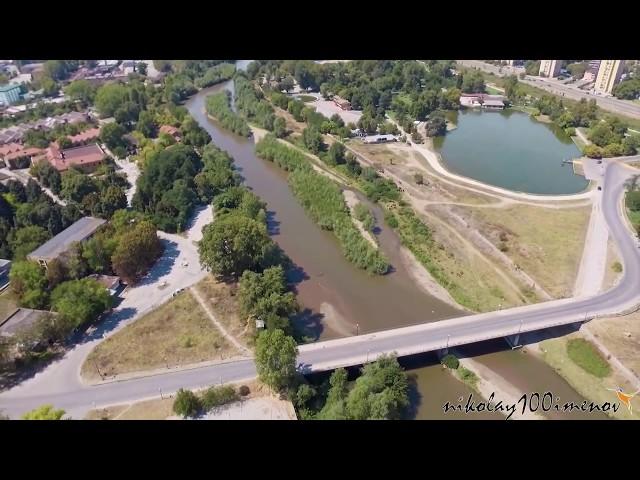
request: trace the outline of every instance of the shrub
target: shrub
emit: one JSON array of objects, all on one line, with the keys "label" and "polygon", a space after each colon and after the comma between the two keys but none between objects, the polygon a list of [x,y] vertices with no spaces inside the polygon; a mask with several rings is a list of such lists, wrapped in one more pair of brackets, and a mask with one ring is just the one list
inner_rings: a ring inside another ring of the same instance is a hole
[{"label": "shrub", "polygon": [[250,389],[248,386],[244,385],[243,385],[239,388],[238,392],[240,396],[246,396],[250,394]]},{"label": "shrub", "polygon": [[184,418],[197,416],[202,411],[202,405],[201,401],[191,390],[179,389],[176,396],[173,406],[173,411]]},{"label": "shrub", "polygon": [[618,273],[622,272],[623,268],[621,263],[616,261],[616,262],[613,263],[612,268],[614,272]]},{"label": "shrub", "polygon": [[399,224],[397,219],[393,213],[388,211],[386,211],[384,219],[388,226],[392,228],[398,228]]},{"label": "shrub", "polygon": [[207,390],[203,396],[202,401],[202,405],[205,411],[209,411],[214,408],[222,405],[236,401],[239,397],[235,390],[232,386],[222,386],[218,387],[212,387]]},{"label": "shrub", "polygon": [[420,185],[424,184],[424,179],[422,174],[418,173],[414,174],[414,180],[416,183],[416,184]]},{"label": "shrub", "polygon": [[459,366],[459,361],[455,355],[451,354],[446,354],[448,355],[443,356],[441,360],[441,363],[445,366],[450,369],[457,370]]}]

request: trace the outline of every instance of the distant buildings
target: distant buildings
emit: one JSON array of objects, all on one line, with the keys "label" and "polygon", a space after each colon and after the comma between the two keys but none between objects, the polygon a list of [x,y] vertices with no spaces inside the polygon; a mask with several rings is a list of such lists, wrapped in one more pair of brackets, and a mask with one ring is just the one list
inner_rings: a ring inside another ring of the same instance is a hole
[{"label": "distant buildings", "polygon": [[597,92],[607,94],[611,94],[613,89],[620,81],[624,68],[624,60],[601,60],[596,79],[594,89]]},{"label": "distant buildings", "polygon": [[9,106],[21,100],[21,86],[19,85],[9,83],[0,87],[0,103],[6,106]]},{"label": "distant buildings", "polygon": [[600,65],[600,60],[590,60],[587,68],[583,76],[582,80],[588,83],[595,81],[597,76]]},{"label": "distant buildings", "polygon": [[91,217],[83,217],[67,228],[46,242],[28,255],[26,259],[39,262],[43,267],[47,267],[48,262],[59,258],[67,252],[74,243],[87,241],[106,221],[102,219]]},{"label": "distant buildings", "polygon": [[0,129],[0,145],[11,143],[21,143],[24,135],[27,131],[36,129],[43,130],[52,130],[56,125],[67,124],[72,124],[86,122],[90,119],[87,114],[79,112],[71,112],[53,117],[49,117],[32,122],[27,122],[9,127],[4,129]]},{"label": "distant buildings", "polygon": [[541,60],[539,74],[540,76],[544,76],[549,78],[553,78],[557,76],[560,72],[561,68],[561,60]]},{"label": "distant buildings", "polygon": [[460,105],[469,108],[475,108],[477,107],[493,109],[505,109],[504,97],[500,95],[490,95],[482,93],[474,93],[470,94],[460,94]]},{"label": "distant buildings", "polygon": [[340,97],[336,95],[335,94],[332,98],[334,104],[343,110],[351,110],[351,103],[347,100]]},{"label": "distant buildings", "polygon": [[56,315],[56,313],[40,310],[36,310],[25,308],[18,308],[7,317],[4,319],[0,319],[0,336],[8,337],[12,337],[31,328],[42,318],[47,315]]}]

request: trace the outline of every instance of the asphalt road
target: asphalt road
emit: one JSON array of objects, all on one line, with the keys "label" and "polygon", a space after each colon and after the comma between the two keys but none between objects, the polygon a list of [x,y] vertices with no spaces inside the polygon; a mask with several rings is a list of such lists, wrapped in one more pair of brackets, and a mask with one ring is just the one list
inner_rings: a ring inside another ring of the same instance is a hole
[{"label": "asphalt road", "polygon": [[[527,76],[522,82],[545,90],[558,95],[575,100],[579,100],[585,98],[586,100],[595,99],[598,106],[605,110],[635,118],[640,119],[640,105],[630,101],[620,100],[614,97],[607,97],[589,94],[571,85],[564,85],[557,81],[538,77]],[[509,68],[503,67],[501,73],[499,67],[479,61],[473,60],[457,60],[457,62],[466,67],[475,67],[496,75],[501,76],[513,73]]]}]

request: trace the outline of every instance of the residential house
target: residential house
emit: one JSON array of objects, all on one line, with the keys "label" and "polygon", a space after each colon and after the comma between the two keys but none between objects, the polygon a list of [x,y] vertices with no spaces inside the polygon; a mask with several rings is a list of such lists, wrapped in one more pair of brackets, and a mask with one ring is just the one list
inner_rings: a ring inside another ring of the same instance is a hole
[{"label": "residential house", "polygon": [[97,143],[61,150],[54,143],[47,149],[45,159],[55,168],[61,172],[65,171],[72,167],[74,167],[86,173],[92,173],[104,161],[107,156]]},{"label": "residential house", "polygon": [[95,233],[106,221],[102,219],[93,217],[83,217],[67,228],[50,239],[28,255],[26,259],[39,262],[45,269],[51,260],[57,259],[67,253],[71,246],[77,242],[83,242],[92,237]]},{"label": "residential house", "polygon": [[87,277],[95,280],[106,288],[109,292],[111,296],[116,296],[121,286],[121,281],[120,277],[116,276],[105,275],[97,274],[92,274]]},{"label": "residential house", "polygon": [[84,131],[76,135],[68,136],[73,146],[80,146],[88,144],[97,142],[99,138],[101,130],[98,126]]},{"label": "residential house", "polygon": [[175,127],[168,125],[162,125],[159,130],[160,134],[164,133],[169,135],[175,139],[177,143],[181,141],[181,135],[179,129]]}]

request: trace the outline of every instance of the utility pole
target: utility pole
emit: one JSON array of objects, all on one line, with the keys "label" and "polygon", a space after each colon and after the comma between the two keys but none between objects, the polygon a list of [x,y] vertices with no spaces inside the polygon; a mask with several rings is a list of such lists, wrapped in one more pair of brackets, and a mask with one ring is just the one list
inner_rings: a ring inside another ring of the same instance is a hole
[{"label": "utility pole", "polygon": [[359,323],[356,323],[357,335],[359,335]]},{"label": "utility pole", "polygon": [[162,400],[163,400],[163,394],[161,388],[158,389]]}]

